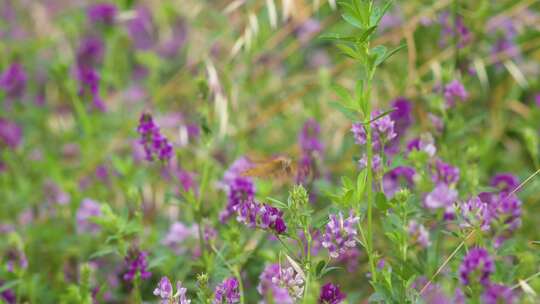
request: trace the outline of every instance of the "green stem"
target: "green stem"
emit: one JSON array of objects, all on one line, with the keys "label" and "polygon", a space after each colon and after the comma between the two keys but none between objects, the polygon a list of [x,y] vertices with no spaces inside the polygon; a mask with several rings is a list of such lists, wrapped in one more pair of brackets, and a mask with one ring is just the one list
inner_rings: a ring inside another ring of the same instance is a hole
[{"label": "green stem", "polygon": [[244,289],[241,275],[239,270],[237,266],[234,271],[234,273],[238,280],[239,286],[240,300],[240,304],[244,304]]},{"label": "green stem", "polygon": [[307,242],[306,264],[305,269],[306,275],[304,292],[303,299],[303,303],[308,303],[308,299],[307,295],[309,294],[309,288],[311,276],[311,242],[312,240],[311,235],[308,229],[304,229],[304,234],[306,238]]},{"label": "green stem", "polygon": [[[372,133],[371,124],[365,125],[367,136],[366,140],[367,156],[367,176],[366,185],[368,205],[367,216],[368,217],[367,238],[366,243],[369,257],[369,261],[372,277],[372,281],[376,282],[375,262],[373,258],[373,232],[372,228],[373,226],[372,222],[373,196],[373,191],[372,187],[373,183],[373,173],[372,168],[373,160]],[[367,113],[364,114],[370,117],[371,111],[371,106],[370,101],[372,78],[373,72],[369,70],[369,74],[364,92],[364,101],[366,105]]]}]

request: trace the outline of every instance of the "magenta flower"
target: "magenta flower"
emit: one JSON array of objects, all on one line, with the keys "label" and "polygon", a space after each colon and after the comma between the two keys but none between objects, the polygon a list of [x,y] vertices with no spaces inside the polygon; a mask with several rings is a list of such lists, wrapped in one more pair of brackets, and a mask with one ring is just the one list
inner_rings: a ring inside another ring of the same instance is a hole
[{"label": "magenta flower", "polygon": [[465,89],[463,85],[456,79],[455,79],[444,87],[444,97],[446,101],[446,105],[449,107],[453,107],[456,103],[456,100],[465,101],[466,101],[468,97],[468,93]]},{"label": "magenta flower", "polygon": [[390,114],[390,119],[395,122],[394,129],[398,138],[404,135],[406,131],[411,125],[413,121],[412,110],[412,103],[407,99],[403,97],[399,97],[393,101],[392,106],[395,110]]},{"label": "magenta flower", "polygon": [[520,182],[518,177],[510,173],[500,173],[493,176],[490,182],[491,186],[499,189],[504,192],[510,192],[517,188]]},{"label": "magenta flower", "polygon": [[319,139],[320,135],[320,126],[314,118],[309,118],[304,124],[300,133],[299,132],[298,140],[301,148],[304,153],[317,152],[322,154],[323,149],[323,145]]},{"label": "magenta flower", "polygon": [[165,276],[161,278],[161,279],[156,288],[154,289],[153,294],[161,298],[161,304],[190,304],[191,300],[187,298],[186,294],[188,289],[184,288],[179,280],[177,283],[177,292],[173,295],[173,288],[171,283],[169,279]]},{"label": "magenta flower", "polygon": [[223,282],[216,286],[214,293],[214,297],[213,304],[224,304],[222,303],[229,304],[238,303],[240,300],[240,296],[238,288],[239,288],[239,284],[237,278],[231,277],[224,280]]},{"label": "magenta flower", "polygon": [[282,216],[283,216],[283,212],[278,209],[267,204],[258,203],[254,201],[243,203],[235,207],[238,221],[245,224],[249,227],[253,228],[257,227],[263,229],[272,231],[277,234],[282,234],[286,232],[287,228]]},{"label": "magenta flower", "polygon": [[76,213],[77,229],[78,233],[86,233],[95,234],[99,232],[101,228],[97,224],[92,222],[91,220],[93,217],[97,217],[101,216],[101,208],[99,204],[95,201],[88,198],[85,198],[81,203]]},{"label": "magenta flower", "polygon": [[423,248],[427,248],[430,244],[429,233],[425,227],[414,220],[410,220],[412,221],[409,221],[407,229],[410,237],[413,243],[417,244]]},{"label": "magenta flower", "polygon": [[450,185],[457,183],[459,180],[460,171],[459,168],[453,166],[447,163],[446,163],[439,159],[438,158],[435,162],[433,180],[436,183],[444,183]]},{"label": "magenta flower", "polygon": [[140,274],[140,278],[144,280],[151,278],[151,273],[147,269],[148,265],[147,261],[148,253],[144,251],[131,250],[125,258],[125,263],[127,267],[127,272],[123,276],[123,280],[130,282],[134,280],[137,274]]},{"label": "magenta flower", "polygon": [[347,250],[356,246],[356,242],[357,230],[356,226],[359,221],[359,217],[355,216],[351,210],[349,217],[345,220],[341,211],[338,215],[334,214],[329,215],[330,220],[326,227],[325,234],[324,232],[322,245],[329,250],[330,257],[335,259],[346,252]]},{"label": "magenta flower", "polygon": [[116,5],[109,3],[98,3],[90,6],[87,11],[87,16],[91,23],[101,23],[107,25],[112,25],[118,12]]},{"label": "magenta flower", "polygon": [[157,158],[163,161],[167,161],[171,159],[173,155],[173,148],[165,136],[162,135],[160,131],[158,126],[155,124],[151,115],[147,113],[143,113],[140,118],[139,125],[136,131],[141,135],[140,142],[144,147],[146,155],[146,160],[151,161]]},{"label": "magenta flower", "polygon": [[251,179],[244,177],[237,177],[229,183],[228,201],[227,205],[224,210],[220,213],[220,221],[223,222],[227,221],[235,212],[240,204],[246,203],[250,202],[254,200],[255,192],[255,187]]},{"label": "magenta flower", "polygon": [[465,256],[459,269],[460,280],[463,285],[467,285],[478,282],[485,286],[489,285],[489,279],[490,275],[494,272],[494,263],[488,252],[483,248],[478,247],[470,250],[466,256]]},{"label": "magenta flower", "polygon": [[90,36],[81,40],[76,55],[76,61],[78,66],[84,66],[89,67],[97,65],[101,63],[103,59],[104,49],[103,41],[99,38],[94,36]]},{"label": "magenta flower", "polygon": [[0,149],[2,146],[6,146],[12,149],[16,149],[20,144],[22,140],[22,130],[20,126],[14,122],[11,121],[4,118],[0,118]]},{"label": "magenta flower", "polygon": [[428,208],[432,209],[441,208],[445,208],[447,209],[452,207],[453,203],[457,200],[458,196],[457,191],[451,188],[444,183],[440,183],[429,193],[426,196],[424,200],[424,205]]},{"label": "magenta flower", "polygon": [[384,193],[388,196],[386,197],[391,197],[400,189],[401,185],[405,185],[406,187],[411,188],[414,186],[414,178],[416,171],[411,167],[403,166],[399,166],[391,170],[386,173],[383,178],[383,185]]},{"label": "magenta flower", "polygon": [[154,46],[155,42],[155,29],[152,18],[151,11],[147,8],[143,6],[137,7],[135,12],[136,14],[134,18],[128,22],[128,32],[131,39],[136,49],[146,50],[150,49]]},{"label": "magenta flower", "polygon": [[346,297],[346,295],[342,292],[341,291],[338,286],[331,283],[326,283],[326,284],[322,286],[320,294],[318,303],[321,304],[338,304],[344,301]]},{"label": "magenta flower", "polygon": [[511,304],[515,302],[515,296],[511,288],[504,285],[498,284],[490,284],[485,290],[481,297],[483,304],[496,304],[500,303]]},{"label": "magenta flower", "polygon": [[9,98],[21,98],[26,88],[27,80],[27,76],[25,71],[22,65],[18,63],[12,63],[0,76],[0,89],[3,89]]}]

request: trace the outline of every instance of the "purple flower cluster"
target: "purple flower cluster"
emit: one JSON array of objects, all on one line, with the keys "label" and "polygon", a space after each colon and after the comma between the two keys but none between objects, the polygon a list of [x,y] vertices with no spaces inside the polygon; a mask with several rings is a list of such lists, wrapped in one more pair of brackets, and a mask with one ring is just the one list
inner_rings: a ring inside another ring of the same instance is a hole
[{"label": "purple flower cluster", "polygon": [[94,24],[101,23],[105,25],[110,25],[114,24],[115,18],[118,12],[117,8],[114,4],[108,3],[98,3],[90,6],[87,11],[87,16],[90,22]]},{"label": "purple flower cluster", "polygon": [[135,278],[138,273],[140,274],[140,278],[144,280],[151,278],[151,273],[147,269],[148,265],[147,261],[148,253],[144,251],[132,250],[125,258],[125,263],[127,267],[127,272],[123,276],[124,281],[132,282]]},{"label": "purple flower cluster", "polygon": [[463,220],[461,224],[462,227],[480,227],[484,231],[490,230],[491,215],[488,203],[482,201],[479,197],[473,197],[461,204],[461,213]]},{"label": "purple flower cluster", "polygon": [[494,187],[504,192],[510,192],[517,188],[520,182],[518,177],[510,173],[499,173],[492,177],[492,178],[490,182],[490,186]]},{"label": "purple flower cluster", "polygon": [[129,21],[128,25],[128,32],[131,39],[133,43],[135,48],[142,50],[146,50],[150,49],[154,46],[155,42],[155,29],[151,12],[149,9],[143,6],[138,6],[135,11],[135,17]]},{"label": "purple flower cluster", "polygon": [[446,163],[439,159],[436,159],[433,167],[432,165],[432,179],[435,184],[435,188],[425,196],[424,203],[425,206],[431,209],[444,208],[445,210],[445,218],[454,218],[454,204],[458,198],[458,193],[454,188],[455,184],[459,181],[459,176],[460,172],[458,168]]},{"label": "purple flower cluster", "polygon": [[451,17],[449,12],[445,12],[440,15],[441,33],[441,37],[440,46],[446,46],[453,42],[455,38],[453,37],[457,37],[457,45],[459,48],[463,48],[472,41],[472,35],[469,29],[465,25],[461,16]]},{"label": "purple flower cluster", "polygon": [[342,302],[346,299],[346,295],[342,292],[341,291],[338,286],[333,284],[334,283],[327,283],[321,287],[321,289],[318,303],[321,304],[338,304]]},{"label": "purple flower cluster", "polygon": [[301,131],[299,134],[298,139],[301,151],[301,155],[298,162],[297,171],[297,183],[303,184],[307,182],[307,180],[310,175],[315,179],[317,174],[315,164],[315,156],[323,153],[324,146],[320,140],[320,126],[315,119],[310,118],[305,122]]},{"label": "purple flower cluster", "polygon": [[512,290],[512,289],[504,285],[492,283],[486,288],[481,297],[482,303],[485,304],[496,304],[500,303],[511,304],[515,302],[515,295]]},{"label": "purple flower cluster", "polygon": [[430,244],[429,233],[425,227],[414,220],[411,220],[408,224],[407,230],[413,242],[424,248],[427,248]]},{"label": "purple flower cluster", "polygon": [[79,82],[79,95],[84,96],[86,95],[91,97],[94,107],[99,110],[104,111],[106,106],[99,96],[100,76],[95,66],[101,62],[103,55],[103,42],[98,37],[87,37],[80,42],[76,57],[76,75]]},{"label": "purple flower cluster", "polygon": [[278,264],[271,264],[266,267],[259,277],[260,281],[257,287],[258,293],[266,298],[264,299],[272,299],[275,303],[292,304],[298,299],[302,297],[304,289],[304,281],[301,275],[297,273],[292,267],[283,268]]},{"label": "purple flower cluster", "polygon": [[401,185],[404,184],[409,188],[412,188],[414,185],[414,178],[416,171],[411,167],[403,166],[399,166],[387,172],[384,176],[382,181],[383,185],[384,192],[387,197],[391,197],[399,190]]},{"label": "purple flower cluster", "polygon": [[76,213],[77,227],[77,231],[80,233],[86,233],[95,234],[99,232],[101,228],[97,224],[92,222],[91,220],[93,217],[97,217],[101,215],[101,209],[100,205],[96,201],[86,198],[81,203]]},{"label": "purple flower cluster", "polygon": [[237,279],[232,277],[226,279],[215,288],[213,304],[220,304],[224,303],[229,304],[238,303],[240,299],[239,288],[239,283]]},{"label": "purple flower cluster", "polygon": [[190,304],[191,300],[187,298],[186,294],[187,290],[182,284],[179,280],[177,283],[177,292],[173,295],[173,288],[171,283],[168,277],[162,277],[157,286],[152,293],[157,296],[161,299],[161,304]]},{"label": "purple flower cluster", "polygon": [[12,149],[16,149],[20,145],[22,138],[22,130],[20,126],[14,122],[4,118],[0,118],[0,148],[6,146]]},{"label": "purple flower cluster", "polygon": [[403,97],[399,97],[393,101],[392,106],[394,109],[394,111],[390,113],[390,118],[394,123],[394,128],[396,135],[396,139],[398,139],[405,135],[405,133],[411,125],[413,121],[412,109],[412,105],[410,101]]},{"label": "purple flower cluster", "polygon": [[416,151],[420,151],[425,152],[428,156],[432,157],[436,154],[437,150],[435,146],[434,140],[431,134],[423,134],[421,137],[415,138],[411,140],[407,143],[407,151],[409,152]]},{"label": "purple flower cluster", "polygon": [[453,166],[447,163],[446,163],[439,159],[435,161],[433,180],[436,183],[443,183],[449,185],[456,184],[459,180],[460,172],[459,168]]},{"label": "purple flower cluster", "polygon": [[456,102],[456,100],[465,101],[466,101],[468,97],[468,93],[465,89],[462,83],[460,82],[456,79],[453,80],[444,87],[444,92],[443,92],[446,103],[446,106],[449,108],[455,106]]},{"label": "purple flower cluster", "polygon": [[23,97],[22,96],[26,88],[27,78],[26,72],[24,70],[22,65],[18,63],[12,63],[0,76],[0,88],[5,91],[7,97],[11,99]]},{"label": "purple flower cluster", "polygon": [[156,157],[163,161],[167,161],[171,159],[173,155],[173,148],[165,136],[162,135],[158,126],[155,124],[151,115],[147,113],[143,113],[140,118],[139,125],[137,131],[140,135],[140,144],[142,144],[144,148],[147,160],[150,161],[154,160]]},{"label": "purple flower cluster", "polygon": [[239,205],[253,201],[255,196],[255,187],[251,179],[244,177],[238,177],[230,182],[229,186],[228,197],[228,201],[227,205],[224,210],[220,214],[220,219],[223,223],[230,218],[234,214],[237,209]]},{"label": "purple flower cluster", "polygon": [[335,259],[346,252],[347,250],[356,246],[356,242],[357,230],[356,226],[359,221],[359,217],[355,216],[352,210],[348,218],[345,220],[341,212],[337,215],[332,213],[329,217],[330,220],[326,226],[326,229],[323,238],[322,245],[329,250],[330,257]]},{"label": "purple flower cluster", "polygon": [[262,203],[258,203],[254,201],[248,201],[235,207],[238,221],[245,224],[249,227],[254,228],[256,227],[267,230],[271,230],[277,234],[282,234],[286,232],[287,228],[283,216],[283,212],[276,208],[267,204]]},{"label": "purple flower cluster", "polygon": [[179,254],[185,251],[185,243],[188,239],[197,237],[198,229],[197,225],[195,225],[188,227],[181,222],[174,222],[170,227],[168,232],[162,241],[162,244],[170,248],[175,252]]},{"label": "purple flower cluster", "polygon": [[479,283],[485,286],[489,285],[490,280],[490,276],[494,271],[494,262],[485,248],[477,247],[470,250],[466,256],[465,256],[459,269],[459,274],[460,280],[463,285],[468,285],[472,283]]}]

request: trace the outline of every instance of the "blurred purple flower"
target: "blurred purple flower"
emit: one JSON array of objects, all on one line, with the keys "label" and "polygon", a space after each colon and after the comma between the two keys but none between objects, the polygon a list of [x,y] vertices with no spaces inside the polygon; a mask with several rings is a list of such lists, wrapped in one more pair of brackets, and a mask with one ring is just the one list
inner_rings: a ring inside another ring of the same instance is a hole
[{"label": "blurred purple flower", "polygon": [[143,113],[140,118],[139,123],[137,130],[141,137],[140,140],[140,144],[144,146],[147,161],[151,161],[157,158],[163,161],[168,161],[172,158],[173,154],[173,148],[165,136],[162,135],[158,126],[154,122],[151,115],[147,113]]},{"label": "blurred purple flower", "polygon": [[357,225],[359,221],[359,217],[354,215],[354,214],[351,210],[349,217],[345,220],[342,213],[328,215],[330,220],[326,226],[325,232],[323,235],[323,239],[322,243],[323,247],[328,249],[330,257],[335,259],[346,252],[349,248],[354,248],[356,245]]},{"label": "blurred purple flower", "polygon": [[388,197],[392,197],[400,188],[403,184],[410,188],[414,187],[414,176],[417,172],[411,167],[403,166],[399,166],[387,172],[384,176],[382,181],[383,185],[384,192]]},{"label": "blurred purple flower", "polygon": [[342,292],[341,291],[338,286],[333,284],[334,283],[327,283],[321,287],[321,289],[318,303],[321,304],[338,304],[342,302],[346,299],[346,295]]},{"label": "blurred purple flower", "polygon": [[437,150],[435,146],[433,138],[431,134],[427,133],[418,138],[415,138],[411,140],[407,143],[407,151],[411,152],[412,151],[421,151],[426,152],[428,156],[433,157],[435,154]]},{"label": "blurred purple flower", "polygon": [[440,46],[447,46],[453,42],[457,35],[457,44],[458,48],[463,48],[472,41],[472,35],[469,29],[465,25],[461,16],[450,16],[449,12],[443,12],[440,16],[439,20],[441,25],[441,35]]},{"label": "blurred purple flower", "polygon": [[77,65],[80,66],[91,67],[97,65],[101,63],[103,59],[104,49],[103,41],[99,38],[95,36],[89,36],[82,39],[77,50],[76,57]]},{"label": "blurred purple flower", "polygon": [[519,178],[516,176],[510,173],[500,173],[493,176],[490,182],[490,186],[497,188],[501,191],[506,192],[510,192],[517,188],[520,183]]},{"label": "blurred purple flower", "polygon": [[23,95],[26,88],[27,80],[27,76],[25,71],[22,65],[18,63],[12,63],[0,76],[0,88],[4,90],[8,98],[19,98]]},{"label": "blurred purple flower", "polygon": [[116,5],[111,3],[98,3],[90,6],[87,10],[87,16],[91,23],[101,23],[107,25],[112,25],[118,12]]},{"label": "blurred purple flower", "polygon": [[143,6],[136,7],[136,9],[134,18],[128,22],[128,32],[130,37],[134,44],[135,48],[143,50],[147,50],[153,47],[155,43],[155,30],[151,13],[149,9]]},{"label": "blurred purple flower", "polygon": [[424,248],[427,248],[430,244],[429,233],[425,227],[414,220],[412,220],[408,222],[407,230],[411,239],[413,243],[417,244]]},{"label": "blurred purple flower", "polygon": [[321,25],[319,21],[315,19],[311,18],[310,18],[306,20],[301,24],[301,25],[296,28],[295,33],[298,39],[301,44],[305,44],[308,43],[311,38],[322,29]]},{"label": "blurred purple flower", "polygon": [[443,183],[439,183],[431,192],[427,194],[424,200],[424,205],[428,208],[432,209],[441,208],[450,208],[457,199],[458,198],[458,194],[456,190],[449,188],[447,184]]},{"label": "blurred purple flower", "polygon": [[[388,143],[388,142],[398,135],[394,131],[394,122],[389,115],[384,115],[376,120],[371,122],[373,141],[372,139],[373,146],[373,150],[376,152],[380,151],[384,144]],[[365,145],[367,138],[367,134],[363,123],[353,123],[351,130],[354,136],[355,142],[360,145]],[[380,111],[375,111],[370,115],[370,121],[382,114]]]},{"label": "blurred purple flower", "polygon": [[453,80],[444,87],[444,92],[443,92],[447,107],[451,107],[455,106],[456,102],[456,100],[459,100],[463,102],[467,100],[468,96],[468,92],[464,88],[463,84],[456,79]]},{"label": "blurred purple flower", "polygon": [[511,288],[501,284],[490,284],[485,290],[481,297],[482,303],[485,304],[496,304],[500,303],[511,304],[515,302],[515,296]]},{"label": "blurred purple flower", "polygon": [[6,146],[12,149],[16,149],[20,144],[22,140],[22,131],[21,127],[14,122],[10,121],[5,118],[0,118],[0,149],[2,146]]},{"label": "blurred purple flower", "polygon": [[240,296],[238,288],[239,288],[239,283],[237,279],[233,277],[231,277],[224,280],[223,282],[216,286],[214,293],[214,297],[213,304],[220,304],[224,303],[229,304],[238,303],[240,300]]},{"label": "blurred purple flower", "polygon": [[58,185],[58,184],[53,181],[49,179],[44,182],[43,188],[44,196],[47,202],[51,204],[56,204],[65,205],[69,204],[70,200],[70,196],[69,193],[64,192]]},{"label": "blurred purple flower", "polygon": [[7,289],[3,288],[3,286],[5,282],[1,280],[0,281],[0,288],[4,289],[3,290],[0,294],[0,298],[8,304],[14,304],[17,302],[17,298],[15,294],[12,289],[8,288]]},{"label": "blurred purple flower", "polygon": [[459,180],[460,171],[459,168],[453,166],[447,163],[446,163],[439,159],[438,158],[435,162],[434,170],[434,174],[432,178],[435,183],[444,183],[450,185],[457,183]]},{"label": "blurred purple flower", "polygon": [[323,149],[323,145],[319,139],[320,135],[320,126],[314,118],[309,118],[304,124],[300,133],[299,132],[298,140],[301,148],[303,152],[307,153],[312,152],[322,153]]},{"label": "blurred purple flower", "polygon": [[539,93],[535,95],[535,102],[538,107],[540,107],[540,93]]},{"label": "blurred purple flower", "polygon": [[139,273],[142,280],[145,280],[151,278],[151,273],[147,269],[148,266],[147,261],[148,253],[144,251],[131,250],[125,258],[125,263],[127,267],[127,272],[123,276],[123,280],[130,282],[134,280],[136,275]]},{"label": "blurred purple flower", "polygon": [[187,298],[186,294],[187,290],[182,284],[179,280],[177,283],[177,291],[174,295],[172,285],[168,277],[163,276],[161,279],[156,288],[154,289],[153,294],[161,298],[161,304],[190,304],[191,300]]},{"label": "blurred purple flower", "polygon": [[494,263],[488,252],[483,248],[477,247],[470,250],[466,256],[465,256],[459,269],[459,274],[460,280],[463,285],[467,285],[478,282],[485,286],[489,285],[489,279],[490,275],[494,272]]},{"label": "blurred purple flower", "polygon": [[102,214],[100,205],[95,201],[85,197],[81,203],[76,213],[77,229],[78,233],[87,233],[94,234],[100,231],[100,227],[96,224],[91,221],[91,218],[98,217]]},{"label": "blurred purple flower", "polygon": [[487,231],[490,229],[490,225],[492,218],[492,212],[489,208],[489,205],[481,200],[477,197],[473,197],[468,200],[462,203],[460,207],[462,216],[464,221],[460,226],[465,227],[480,227],[483,231]]},{"label": "blurred purple flower", "polygon": [[198,238],[198,230],[197,225],[192,225],[190,228],[181,222],[174,222],[170,227],[168,232],[162,241],[162,244],[170,248],[178,254],[184,252],[186,248],[185,244],[187,239],[194,238]]},{"label": "blurred purple flower", "polygon": [[225,222],[236,212],[236,208],[241,204],[251,202],[253,201],[255,193],[255,187],[251,179],[244,177],[237,177],[229,183],[228,197],[228,201],[227,205],[224,210],[222,210],[219,216],[221,222]]},{"label": "blurred purple flower", "polygon": [[179,50],[184,47],[187,41],[188,35],[188,29],[185,21],[179,19],[172,27],[172,33],[170,37],[163,43],[159,46],[158,53],[162,56],[167,58],[171,58],[177,55]]},{"label": "blurred purple flower", "polygon": [[394,123],[394,129],[398,138],[404,135],[406,131],[411,125],[413,121],[412,112],[412,106],[411,102],[407,99],[403,97],[399,97],[393,101],[392,106],[396,110],[390,113],[390,118]]},{"label": "blurred purple flower", "polygon": [[258,293],[266,299],[270,299],[274,301],[269,303],[294,304],[293,295],[289,295],[289,290],[293,291],[297,286],[303,283],[299,284],[294,280],[285,281],[281,279],[281,274],[280,270],[281,268],[279,264],[271,264],[267,265],[259,277],[259,283],[257,287]]}]

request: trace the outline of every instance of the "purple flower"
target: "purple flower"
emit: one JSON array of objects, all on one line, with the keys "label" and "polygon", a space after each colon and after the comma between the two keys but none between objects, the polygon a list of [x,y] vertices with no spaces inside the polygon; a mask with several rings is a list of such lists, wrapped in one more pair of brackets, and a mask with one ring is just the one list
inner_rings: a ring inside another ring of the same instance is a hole
[{"label": "purple flower", "polygon": [[510,192],[517,188],[520,182],[518,177],[510,173],[500,173],[493,176],[490,182],[490,185],[504,192]]},{"label": "purple flower", "polygon": [[444,97],[446,101],[446,105],[449,107],[453,107],[456,103],[456,99],[461,101],[465,101],[468,97],[468,93],[465,89],[463,85],[456,79],[455,79],[444,87]]},{"label": "purple flower", "polygon": [[220,221],[223,222],[227,221],[230,217],[235,212],[237,207],[241,204],[253,201],[255,194],[255,187],[251,179],[244,177],[237,177],[229,183],[228,202],[226,207],[220,214]]},{"label": "purple flower", "polygon": [[489,285],[489,279],[490,275],[494,272],[494,263],[488,252],[483,248],[477,247],[470,250],[466,256],[465,256],[459,269],[460,280],[463,285],[467,285],[478,282],[485,286]]},{"label": "purple flower", "polygon": [[6,92],[7,97],[12,98],[18,98],[22,97],[26,87],[27,80],[27,76],[25,71],[21,64],[17,63],[12,63],[0,76],[0,88]]},{"label": "purple flower", "polygon": [[146,155],[146,160],[151,161],[157,158],[163,161],[167,161],[171,159],[173,155],[173,150],[172,146],[169,142],[166,137],[162,135],[158,126],[154,122],[151,115],[147,113],[143,113],[140,118],[139,125],[137,130],[141,137],[140,142],[144,147]]},{"label": "purple flower", "polygon": [[237,221],[245,224],[249,227],[254,228],[256,227],[267,230],[271,230],[277,234],[284,234],[287,228],[282,216],[283,216],[283,212],[278,209],[267,204],[262,204],[254,201],[250,201],[241,204],[235,207],[237,215]]},{"label": "purple flower", "polygon": [[224,174],[222,182],[222,187],[231,185],[231,184],[236,178],[241,177],[248,179],[250,178],[246,177],[243,177],[242,174],[253,166],[252,162],[246,157],[240,157],[233,162]]},{"label": "purple flower", "polygon": [[214,294],[214,298],[213,303],[216,304],[220,304],[224,303],[228,304],[237,303],[240,301],[240,296],[238,288],[239,287],[239,283],[237,279],[233,277],[231,277],[224,280],[223,282],[216,286]]},{"label": "purple flower", "polygon": [[484,231],[488,231],[490,228],[490,224],[492,219],[491,212],[487,203],[484,202],[477,197],[472,197],[472,198],[461,204],[461,214],[464,220],[464,222],[460,225],[463,227],[480,227]]},{"label": "purple flower", "polygon": [[99,204],[95,201],[88,198],[85,198],[81,203],[76,213],[77,229],[78,233],[86,233],[95,234],[100,231],[100,227],[95,223],[91,221],[92,218],[101,216],[101,208]]},{"label": "purple flower", "polygon": [[[385,115],[371,122],[372,132],[372,136],[373,150],[377,152],[381,150],[383,146],[398,135],[394,131],[394,122],[389,115]],[[365,129],[364,124],[360,123],[353,123],[351,130],[354,136],[355,142],[360,145],[365,145],[367,140],[367,133]],[[382,113],[379,111],[375,111],[370,115],[370,120],[372,120],[379,116]]]},{"label": "purple flower", "polygon": [[0,147],[6,146],[12,149],[16,149],[20,145],[22,138],[22,131],[21,127],[14,122],[8,120],[4,118],[0,118]]},{"label": "purple flower", "polygon": [[425,227],[414,220],[410,220],[412,221],[409,221],[407,229],[410,237],[411,237],[412,241],[417,244],[424,248],[426,248],[430,245],[429,234]]},{"label": "purple flower", "polygon": [[403,166],[399,166],[391,170],[386,173],[383,178],[383,186],[384,192],[388,197],[392,197],[399,189],[403,182],[407,187],[412,188],[414,185],[414,176],[417,172],[411,167]]},{"label": "purple flower", "polygon": [[322,286],[320,294],[318,303],[321,304],[338,304],[345,300],[346,296],[339,288],[338,286],[331,283],[326,283],[326,284]]},{"label": "purple flower", "polygon": [[162,299],[162,303],[165,304],[169,303],[169,299],[171,299],[173,295],[173,290],[172,285],[168,277],[162,277],[158,284],[158,286],[154,289],[153,294],[161,298]]},{"label": "purple flower", "polygon": [[125,258],[125,263],[127,267],[127,272],[123,275],[123,279],[129,282],[133,281],[139,272],[141,279],[145,280],[151,278],[151,273],[147,269],[148,265],[147,262],[148,253],[144,251],[131,250]]},{"label": "purple flower", "polygon": [[539,108],[540,106],[540,93],[538,94],[536,94],[535,99],[536,104]]},{"label": "purple flower", "polygon": [[77,50],[76,57],[76,61],[78,66],[92,67],[101,63],[103,59],[104,49],[103,41],[99,38],[94,36],[90,36],[85,38],[81,41]]},{"label": "purple flower", "polygon": [[450,185],[457,183],[459,180],[460,171],[459,168],[453,166],[447,163],[446,163],[439,159],[435,160],[435,171],[433,177],[433,181],[436,183],[444,183]]},{"label": "purple flower", "polygon": [[182,284],[179,280],[177,283],[177,290],[176,294],[173,294],[173,290],[172,285],[168,277],[162,277],[156,288],[154,289],[153,294],[161,298],[161,304],[190,304],[191,300],[187,298],[186,294],[187,290]]},{"label": "purple flower", "polygon": [[329,215],[330,220],[326,227],[322,243],[323,247],[329,250],[330,257],[335,259],[346,252],[347,250],[356,246],[356,240],[357,230],[356,226],[359,221],[359,217],[355,216],[351,210],[348,219],[344,219],[341,211],[338,215],[334,214]]},{"label": "purple flower", "polygon": [[94,4],[89,7],[87,11],[87,16],[91,23],[102,23],[106,25],[111,25],[114,23],[116,15],[117,15],[118,11],[117,7],[113,4],[109,3],[97,3],[99,4]]},{"label": "purple flower", "polygon": [[188,31],[186,23],[182,20],[178,20],[172,27],[172,32],[171,36],[163,43],[159,46],[158,53],[163,56],[167,58],[171,58],[177,55],[178,51],[186,44],[188,36]]},{"label": "purple flower", "polygon": [[323,148],[323,144],[319,141],[320,133],[320,126],[315,119],[311,118],[305,122],[301,131],[299,134],[298,140],[301,148],[304,153],[317,152],[322,154]]},{"label": "purple flower", "polygon": [[426,133],[421,136],[421,137],[410,140],[407,144],[407,150],[408,152],[417,151],[421,151],[425,152],[428,156],[433,157],[435,154],[437,150],[435,146],[434,140],[430,133]]},{"label": "purple flower", "polygon": [[194,226],[189,227],[185,225],[181,222],[174,222],[170,227],[168,232],[162,241],[162,244],[172,249],[178,254],[184,252],[185,248],[185,243],[187,239],[193,238],[197,238],[198,234],[198,230],[197,225],[192,225]]},{"label": "purple flower", "polygon": [[[382,161],[381,157],[377,154],[378,155],[373,155],[372,162],[372,167],[371,165],[372,170],[376,171],[380,171],[382,167]],[[368,159],[367,154],[363,154],[358,163],[360,169],[363,169],[368,167]]]},{"label": "purple flower", "polygon": [[[264,270],[259,277],[260,280],[256,290],[266,299],[272,299],[272,303],[295,304],[294,300],[298,294],[301,296],[303,289],[303,280],[297,275],[299,274],[294,275],[294,271],[292,268],[285,270],[281,269],[280,264],[271,264],[266,266]],[[288,274],[292,270],[293,275]]]},{"label": "purple flower", "polygon": [[403,97],[399,97],[392,102],[392,107],[396,110],[389,114],[391,119],[395,123],[394,128],[398,138],[399,137],[403,136],[412,123],[413,119],[412,114],[412,106],[411,102],[407,99]]},{"label": "purple flower", "polygon": [[440,183],[429,193],[426,196],[424,200],[424,205],[428,208],[432,209],[441,208],[448,208],[452,207],[452,204],[458,199],[458,194],[456,190],[449,188],[445,183]]},{"label": "purple flower", "polygon": [[69,193],[64,192],[58,185],[58,184],[51,180],[46,180],[44,183],[43,188],[44,196],[47,202],[52,204],[56,203],[61,205],[65,205],[69,204],[70,200],[70,196]]},{"label": "purple flower", "polygon": [[[0,298],[8,304],[15,304],[17,300],[17,298],[13,290],[8,288],[8,289],[3,290],[0,294]],[[5,282],[0,280],[0,288],[2,288]]]},{"label": "purple flower", "polygon": [[315,19],[311,18],[309,18],[295,29],[295,33],[300,43],[305,44],[312,38],[312,36],[319,32],[321,29],[321,25],[319,21]]},{"label": "purple flower", "polygon": [[143,6],[139,6],[136,10],[136,14],[134,18],[128,22],[128,29],[129,35],[134,44],[135,48],[143,50],[147,50],[153,47],[155,43],[155,39],[154,35],[155,30],[151,13],[149,9]]},{"label": "purple flower", "polygon": [[445,12],[440,15],[441,33],[441,37],[440,46],[446,46],[452,42],[457,35],[458,42],[458,47],[462,48],[468,44],[472,41],[472,35],[469,29],[464,25],[462,16],[458,16],[454,18],[450,18],[450,14],[447,12]]},{"label": "purple flower", "polygon": [[487,304],[496,304],[500,303],[511,304],[515,302],[515,296],[511,288],[501,284],[490,284],[485,290],[481,297],[482,303]]}]

